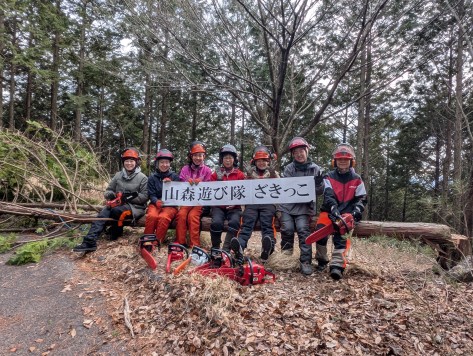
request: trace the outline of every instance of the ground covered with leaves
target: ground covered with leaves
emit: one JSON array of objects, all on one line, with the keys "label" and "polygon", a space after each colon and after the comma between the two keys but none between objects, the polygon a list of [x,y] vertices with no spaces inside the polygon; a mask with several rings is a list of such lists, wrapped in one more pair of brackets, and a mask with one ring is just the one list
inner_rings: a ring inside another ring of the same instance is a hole
[{"label": "ground covered with leaves", "polygon": [[[165,274],[167,248],[155,253],[159,268],[152,272],[138,254],[136,248],[138,235],[135,229],[134,235],[114,243],[101,243],[98,251],[77,261],[81,273],[88,281],[75,280],[74,284],[89,283],[89,288],[100,294],[106,301],[108,313],[112,316],[114,339],[127,342],[129,352],[133,354],[167,355],[186,354],[218,355],[287,354],[353,355],[471,354],[473,348],[473,293],[471,285],[456,283],[437,273],[434,258],[415,248],[390,246],[386,243],[354,239],[351,262],[343,280],[334,282],[326,272],[304,277],[299,272],[297,251],[293,256],[283,256],[277,250],[268,263],[277,276],[277,283],[243,287],[225,278],[214,278],[191,275],[185,272],[179,276]],[[254,257],[259,255],[259,234],[252,238],[247,254]],[[203,232],[203,246],[208,245],[209,237]],[[93,315],[88,316],[93,324]]]}]

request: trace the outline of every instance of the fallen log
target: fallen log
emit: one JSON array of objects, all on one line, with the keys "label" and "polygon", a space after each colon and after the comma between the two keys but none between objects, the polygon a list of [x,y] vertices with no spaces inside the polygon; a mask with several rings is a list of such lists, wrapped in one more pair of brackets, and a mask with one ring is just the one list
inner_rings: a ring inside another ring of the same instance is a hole
[{"label": "fallen log", "polygon": [[[452,267],[465,256],[471,254],[471,240],[464,236],[452,234],[451,230],[447,225],[417,222],[418,223],[385,222],[373,221],[362,221],[356,227],[354,231],[354,235],[360,237],[366,237],[378,235],[383,235],[400,239],[406,239],[422,241],[430,246],[438,252],[439,256],[437,260],[444,269],[448,269]],[[0,214],[6,214],[21,215],[67,223],[90,223],[97,220],[113,220],[111,219],[102,219],[90,214],[73,214],[23,206],[7,203],[0,206]],[[211,218],[205,215],[201,220],[201,229],[204,231],[210,231]],[[137,222],[136,226],[143,227],[145,222],[145,216]],[[311,223],[311,230],[313,231],[315,227],[315,218]],[[275,225],[279,232],[279,222],[276,218]],[[255,230],[260,230],[260,225],[256,223]],[[171,228],[175,228],[175,221],[171,224]],[[225,231],[227,227],[225,224]]]}]

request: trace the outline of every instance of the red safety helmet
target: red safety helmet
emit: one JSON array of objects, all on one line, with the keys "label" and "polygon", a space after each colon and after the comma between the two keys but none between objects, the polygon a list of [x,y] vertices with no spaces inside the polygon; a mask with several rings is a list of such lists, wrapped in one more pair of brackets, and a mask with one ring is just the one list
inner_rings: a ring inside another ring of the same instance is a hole
[{"label": "red safety helmet", "polygon": [[290,142],[288,147],[291,152],[292,152],[292,150],[299,147],[303,147],[307,149],[307,150],[309,149],[309,145],[305,139],[301,137],[294,137]]},{"label": "red safety helmet", "polygon": [[190,144],[189,152],[189,156],[190,155],[198,153],[202,153],[206,154],[206,147],[204,143],[200,141],[195,141]]},{"label": "red safety helmet", "polygon": [[141,160],[141,156],[138,150],[134,148],[127,148],[122,151],[121,156],[122,161],[129,159],[132,159],[138,162],[139,161]]},{"label": "red safety helmet", "polygon": [[355,157],[356,159],[354,148],[350,145],[346,143],[342,143],[338,145],[332,153],[332,165],[333,167],[337,167],[336,162],[337,159],[350,159],[350,165],[351,167],[355,167],[356,163]]},{"label": "red safety helmet", "polygon": [[222,164],[223,164],[223,158],[226,154],[230,154],[234,157],[234,161],[233,163],[234,167],[237,167],[238,165],[238,154],[236,149],[233,145],[229,144],[225,144],[220,150],[219,155],[219,163]]},{"label": "red safety helmet", "polygon": [[255,161],[259,159],[263,159],[270,160],[271,158],[271,154],[269,150],[266,146],[257,146],[254,150],[252,158],[254,162]]},{"label": "red safety helmet", "polygon": [[157,162],[161,159],[167,159],[171,161],[173,161],[174,157],[172,153],[172,152],[167,149],[160,149],[159,151],[158,149],[155,159],[156,163]]}]

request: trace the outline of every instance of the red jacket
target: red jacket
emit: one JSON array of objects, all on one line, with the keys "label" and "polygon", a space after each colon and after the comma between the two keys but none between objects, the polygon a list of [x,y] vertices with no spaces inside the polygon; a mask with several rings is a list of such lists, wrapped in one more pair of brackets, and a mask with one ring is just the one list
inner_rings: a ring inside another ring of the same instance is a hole
[{"label": "red jacket", "polygon": [[[244,173],[237,168],[234,168],[231,172],[227,173],[224,168],[219,167],[216,169],[220,169],[223,174],[222,179],[222,181],[240,180],[244,180],[246,178]],[[217,181],[217,173],[216,171],[212,173],[211,177],[211,181]],[[235,206],[231,208],[240,208],[240,206]],[[220,208],[227,209],[225,205]]]}]

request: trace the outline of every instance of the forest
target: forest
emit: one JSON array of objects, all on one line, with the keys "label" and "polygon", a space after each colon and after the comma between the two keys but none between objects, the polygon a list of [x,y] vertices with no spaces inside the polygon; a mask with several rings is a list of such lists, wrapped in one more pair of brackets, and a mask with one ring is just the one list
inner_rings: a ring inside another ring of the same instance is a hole
[{"label": "forest", "polygon": [[[264,143],[277,154],[281,170],[290,159],[286,143],[294,136],[304,136],[311,144],[310,157],[326,170],[330,169],[331,152],[337,143],[348,142],[356,148],[357,170],[362,176],[368,191],[367,220],[410,222],[420,221],[447,224],[460,234],[472,237],[473,223],[473,8],[470,0],[360,1],[190,0],[151,1],[147,0],[5,0],[0,6],[0,127],[2,138],[0,145],[0,199],[17,201],[56,200],[57,196],[28,195],[18,188],[25,179],[15,175],[35,149],[23,154],[16,152],[29,145],[12,140],[12,136],[25,133],[31,137],[41,131],[58,140],[69,140],[67,151],[79,156],[93,155],[79,177],[85,182],[117,171],[119,150],[130,146],[139,147],[149,167],[158,146],[168,148],[175,153],[174,170],[179,170],[185,162],[189,143],[197,139],[207,143],[209,165],[217,164],[218,149],[227,141],[237,146],[244,161],[249,161],[254,146]],[[80,161],[66,156],[54,156],[55,165],[45,164],[44,170],[60,167],[64,170]],[[72,190],[67,188],[59,198],[64,199]]]}]

